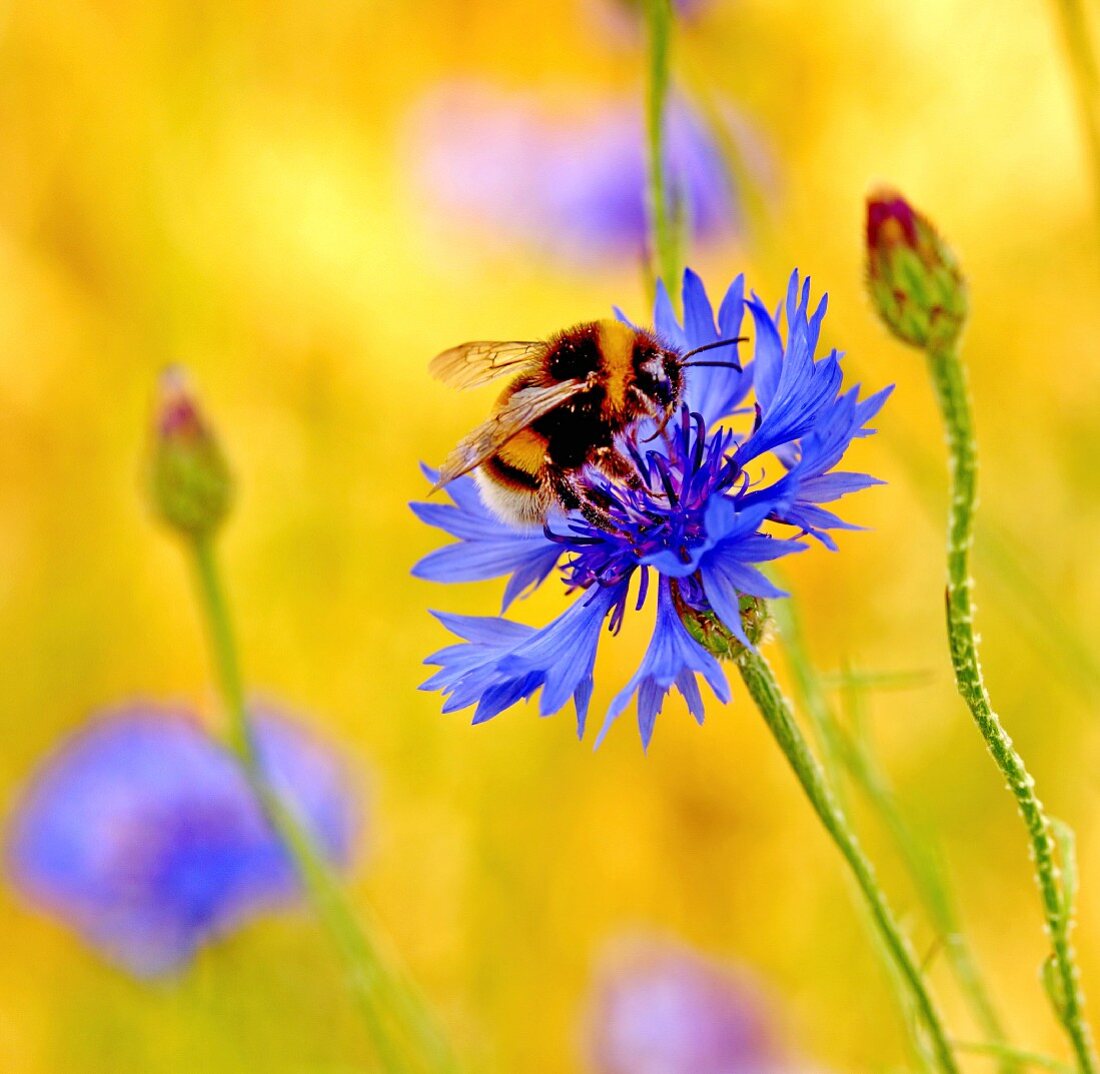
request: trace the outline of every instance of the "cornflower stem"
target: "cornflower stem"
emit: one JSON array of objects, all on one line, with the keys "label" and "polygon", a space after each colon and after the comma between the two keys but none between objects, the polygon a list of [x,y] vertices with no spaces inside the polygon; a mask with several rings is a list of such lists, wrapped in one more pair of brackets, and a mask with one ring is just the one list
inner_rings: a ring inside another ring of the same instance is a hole
[{"label": "cornflower stem", "polygon": [[947,960],[959,987],[985,1037],[993,1048],[1002,1074],[1017,1074],[1021,1065],[1008,1046],[1007,1036],[977,962],[961,926],[957,907],[936,851],[910,825],[885,774],[881,771],[865,741],[841,725],[809,657],[793,600],[789,599],[772,604],[798,699],[822,745],[822,757],[828,778],[839,788],[842,771],[870,804],[889,833],[930,920],[943,943]]},{"label": "cornflower stem", "polygon": [[973,623],[973,603],[970,555],[977,498],[977,464],[976,444],[965,374],[955,343],[930,345],[927,351],[928,364],[944,422],[949,455],[950,501],[948,520],[946,610],[948,639],[957,686],[1015,800],[1026,826],[1047,929],[1052,949],[1043,978],[1055,1012],[1069,1037],[1081,1074],[1097,1074],[1090,1029],[1084,1017],[1084,999],[1079,983],[1079,972],[1071,942],[1072,912],[1060,878],[1054,828],[1035,791],[1034,781],[996,714],[983,681]]},{"label": "cornflower stem", "polygon": [[458,1069],[445,1041],[413,988],[382,961],[379,936],[367,936],[330,864],[291,807],[277,794],[263,771],[252,724],[247,711],[229,611],[211,538],[197,537],[189,542],[198,592],[223,701],[229,718],[228,741],[276,834],[289,855],[312,908],[343,960],[349,985],[374,1046],[382,1070],[389,1074],[406,1074],[412,1068],[404,1058],[393,1021],[403,1019],[403,1029],[418,1041],[430,1071],[452,1072]]},{"label": "cornflower stem", "polygon": [[1077,96],[1093,185],[1095,225],[1100,236],[1100,73],[1086,6],[1083,0],[1052,0],[1059,20]]},{"label": "cornflower stem", "polygon": [[648,78],[646,103],[647,153],[647,198],[653,244],[653,275],[664,280],[674,303],[677,290],[675,285],[680,269],[677,235],[670,209],[669,185],[665,171],[665,115],[670,77],[670,56],[672,17],[670,0],[646,0],[646,14],[648,63]]},{"label": "cornflower stem", "polygon": [[910,994],[916,1016],[926,1035],[926,1045],[936,1069],[947,1074],[957,1074],[958,1067],[941,1018],[928,991],[916,959],[875,877],[872,865],[862,850],[855,834],[835,798],[822,769],[809,747],[766,659],[758,651],[743,649],[736,659],[742,679],[820,820],[847,863],[865,900],[875,926]]}]

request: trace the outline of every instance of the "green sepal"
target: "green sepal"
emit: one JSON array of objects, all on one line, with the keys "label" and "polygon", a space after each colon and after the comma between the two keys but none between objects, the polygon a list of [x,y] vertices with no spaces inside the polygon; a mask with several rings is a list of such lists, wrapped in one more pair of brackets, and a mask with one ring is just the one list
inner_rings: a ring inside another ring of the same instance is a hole
[{"label": "green sepal", "polygon": [[[696,609],[683,600],[677,587],[673,585],[673,598],[677,613],[691,637],[704,649],[719,660],[735,661],[747,649],[743,642],[733,633],[713,610]],[[761,598],[741,594],[739,598],[739,606],[742,630],[754,647],[764,635],[768,622],[768,611],[766,602]]]}]

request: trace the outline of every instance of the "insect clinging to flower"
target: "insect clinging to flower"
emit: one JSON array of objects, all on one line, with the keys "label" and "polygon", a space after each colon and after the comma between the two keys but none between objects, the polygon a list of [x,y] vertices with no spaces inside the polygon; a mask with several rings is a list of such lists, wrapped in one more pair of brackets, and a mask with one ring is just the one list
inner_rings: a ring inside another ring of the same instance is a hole
[{"label": "insect clinging to flower", "polygon": [[510,373],[513,378],[497,401],[488,419],[460,442],[441,467],[437,489],[472,470],[486,504],[504,521],[519,525],[545,523],[552,509],[578,510],[593,524],[607,526],[596,491],[582,477],[588,466],[615,482],[634,487],[640,483],[635,463],[625,455],[618,438],[649,418],[661,430],[679,409],[683,396],[685,367],[691,364],[737,366],[735,362],[689,362],[697,352],[736,344],[738,339],[721,340],[686,352],[663,343],[654,333],[611,318],[577,324],[540,342],[469,342],[442,352],[431,362],[430,372],[454,388],[471,388]]},{"label": "insect clinging to flower", "polygon": [[[675,687],[697,721],[705,717],[700,678],[723,704],[731,695],[720,662],[756,645],[765,602],[785,595],[761,568],[807,547],[807,537],[835,550],[834,531],[857,528],[829,508],[839,498],[880,483],[870,475],[840,468],[849,446],[864,435],[889,394],[889,387],[860,398],[859,386],[843,389],[839,351],[817,354],[827,302],[811,302],[809,281],[792,274],[784,301],[772,312],[736,278],[715,310],[697,273],[684,272],[681,322],[663,284],[658,285],[652,332],[626,320],[588,322],[540,343],[473,343],[438,356],[432,370],[455,387],[473,387],[507,373],[513,376],[489,420],[461,443],[440,472],[424,469],[431,483],[445,487],[451,503],[414,503],[417,516],[455,539],[418,562],[413,573],[443,583],[505,577],[504,608],[557,573],[570,599],[565,610],[540,628],[503,617],[438,614],[458,640],[427,657],[437,669],[422,688],[445,693],[444,712],[473,707],[473,722],[482,723],[537,693],[542,715],[558,712],[573,698],[579,733],[583,733],[594,688],[594,671],[601,635],[616,634],[628,615],[656,605],[651,642],[640,664],[607,708],[601,736],[635,697],[642,743],[648,743],[666,697]],[[737,349],[745,313],[751,317],[754,352],[742,368]]]}]

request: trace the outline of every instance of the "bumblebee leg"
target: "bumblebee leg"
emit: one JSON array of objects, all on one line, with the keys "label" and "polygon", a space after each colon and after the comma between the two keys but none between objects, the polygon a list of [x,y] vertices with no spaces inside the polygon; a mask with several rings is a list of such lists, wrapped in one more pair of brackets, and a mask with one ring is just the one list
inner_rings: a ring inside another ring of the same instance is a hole
[{"label": "bumblebee leg", "polygon": [[606,446],[599,449],[596,453],[595,463],[602,472],[613,480],[631,489],[636,490],[643,488],[644,484],[633,461],[613,446]]},{"label": "bumblebee leg", "polygon": [[584,484],[577,476],[561,474],[554,479],[554,491],[559,501],[566,509],[579,511],[589,524],[606,532],[617,533],[621,532],[608,510],[612,503],[603,493]]}]

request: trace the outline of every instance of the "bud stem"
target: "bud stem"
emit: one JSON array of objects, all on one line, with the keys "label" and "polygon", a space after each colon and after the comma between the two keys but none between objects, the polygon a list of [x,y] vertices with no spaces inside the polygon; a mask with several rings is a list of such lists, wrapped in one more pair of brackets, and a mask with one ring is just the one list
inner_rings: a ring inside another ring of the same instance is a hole
[{"label": "bud stem", "polygon": [[899,926],[854,832],[837,802],[821,767],[809,747],[766,659],[756,651],[743,648],[736,661],[741,677],[821,822],[847,862],[861,891],[880,936],[911,996],[917,1016],[925,1032],[929,1058],[941,1074],[957,1074],[958,1068],[941,1018],[927,989],[915,955]]},{"label": "bud stem", "polygon": [[[198,536],[187,542],[193,559],[198,594],[224,704],[229,718],[228,741],[272,826],[292,860],[313,910],[343,958],[349,984],[362,1014],[385,1074],[407,1074],[412,1069],[402,1057],[393,1033],[401,1028],[417,1039],[424,1053],[428,1070],[448,1074],[459,1069],[443,1037],[418,994],[402,974],[395,972],[392,956],[388,967],[380,956],[381,938],[376,923],[368,931],[356,917],[333,869],[293,810],[278,796],[265,776],[256,747],[253,727],[247,711],[229,613],[211,538]],[[404,1020],[404,1026],[387,1025],[387,1021]]]},{"label": "bud stem", "polygon": [[982,676],[974,627],[970,554],[977,497],[977,463],[976,444],[964,368],[955,345],[931,347],[925,353],[945,427],[949,454],[950,504],[948,517],[946,610],[948,638],[957,686],[973,717],[1000,772],[1004,775],[1026,825],[1052,949],[1051,957],[1057,989],[1048,989],[1054,1009],[1072,1044],[1081,1074],[1096,1074],[1097,1067],[1089,1027],[1083,1014],[1084,998],[1079,983],[1079,973],[1070,937],[1072,917],[1058,871],[1057,848],[1052,825],[1034,789],[1034,781],[993,709]]}]

